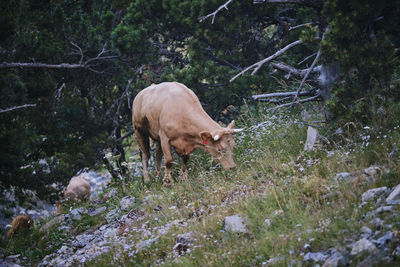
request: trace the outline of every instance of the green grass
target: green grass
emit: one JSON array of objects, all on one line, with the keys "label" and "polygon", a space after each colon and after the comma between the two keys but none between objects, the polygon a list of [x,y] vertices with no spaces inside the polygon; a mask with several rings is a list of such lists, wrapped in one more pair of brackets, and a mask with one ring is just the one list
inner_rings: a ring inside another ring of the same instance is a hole
[{"label": "green grass", "polygon": [[[389,155],[400,142],[400,128],[372,130],[358,126],[346,131],[341,138],[331,135],[329,130],[321,129],[320,133],[328,137],[328,142],[318,144],[313,152],[303,152],[307,128],[291,122],[301,120],[292,113],[280,116],[254,115],[249,111],[240,118],[239,126],[247,126],[248,130],[236,137],[235,157],[238,166],[234,172],[227,172],[217,168],[208,155],[199,150],[194,153],[189,162],[189,175],[187,181],[177,182],[170,188],[163,188],[161,180],[155,181],[150,185],[142,186],[140,177],[129,177],[123,188],[121,182],[114,184],[118,192],[117,199],[107,199],[108,210],[118,206],[120,198],[126,195],[134,196],[138,199],[137,208],[144,211],[145,220],[149,222],[148,227],[161,227],[176,220],[186,221],[186,227],[172,226],[167,234],[160,236],[157,242],[147,249],[134,253],[130,251],[124,252],[118,247],[86,264],[88,266],[148,266],[156,263],[171,266],[259,266],[271,258],[283,256],[275,265],[286,266],[293,260],[300,261],[302,248],[306,242],[316,251],[328,249],[334,244],[345,244],[346,239],[361,228],[360,219],[370,207],[359,208],[361,194],[370,188],[381,186],[396,186],[400,179],[399,154]],[[61,233],[51,233],[43,239],[35,230],[31,236],[5,241],[7,250],[13,253],[21,253],[36,262],[50,251],[55,251],[66,237]],[[245,220],[250,234],[232,234],[221,231],[223,217],[239,213]],[[173,249],[177,235],[185,232],[194,232],[195,240],[190,252],[178,257],[174,256]],[[94,219],[84,215],[82,220],[73,224],[73,230],[77,233],[96,227],[104,222],[103,217]],[[365,184],[363,170],[373,164],[387,170],[379,175],[375,182]],[[333,179],[338,172],[349,172],[360,179],[337,184]],[[250,127],[267,120],[264,130],[253,131]],[[131,231],[129,238],[136,244],[143,238]],[[173,169],[173,176],[178,177],[180,162],[176,157],[176,164]],[[142,201],[147,195],[159,195],[149,204]],[[394,230],[400,231],[399,219],[391,218]],[[40,252],[22,252],[26,247],[36,247]],[[163,207],[161,212],[153,211],[156,204]],[[269,228],[264,221],[268,218],[272,222]],[[328,156],[328,151],[335,152]]]}]

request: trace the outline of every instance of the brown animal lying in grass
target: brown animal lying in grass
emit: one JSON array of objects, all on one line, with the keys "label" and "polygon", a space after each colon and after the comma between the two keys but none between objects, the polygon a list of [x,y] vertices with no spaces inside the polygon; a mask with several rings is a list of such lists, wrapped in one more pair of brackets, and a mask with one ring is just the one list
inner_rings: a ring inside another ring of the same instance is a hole
[{"label": "brown animal lying in grass", "polygon": [[83,176],[76,176],[71,179],[63,195],[57,203],[58,212],[62,212],[62,204],[67,203],[73,203],[78,201],[82,201],[86,200],[90,198],[91,189],[90,185]]},{"label": "brown animal lying in grass", "polygon": [[21,214],[23,215],[18,215],[14,217],[11,223],[11,227],[7,233],[7,238],[10,238],[14,233],[19,232],[25,229],[30,229],[33,225],[34,223],[30,216],[29,216],[25,214]]}]

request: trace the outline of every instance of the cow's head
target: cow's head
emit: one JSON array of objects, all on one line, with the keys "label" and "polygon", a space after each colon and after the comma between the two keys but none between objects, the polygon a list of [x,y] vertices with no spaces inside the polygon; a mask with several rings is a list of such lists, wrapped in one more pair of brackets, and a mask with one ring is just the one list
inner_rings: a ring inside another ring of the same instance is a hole
[{"label": "cow's head", "polygon": [[206,151],[211,154],[213,158],[216,162],[221,164],[223,168],[228,170],[236,167],[236,165],[233,156],[233,148],[235,143],[232,137],[233,133],[241,131],[243,129],[234,129],[235,122],[233,121],[226,127],[221,130],[213,132],[209,132],[205,131],[200,133],[200,136],[205,146]]}]

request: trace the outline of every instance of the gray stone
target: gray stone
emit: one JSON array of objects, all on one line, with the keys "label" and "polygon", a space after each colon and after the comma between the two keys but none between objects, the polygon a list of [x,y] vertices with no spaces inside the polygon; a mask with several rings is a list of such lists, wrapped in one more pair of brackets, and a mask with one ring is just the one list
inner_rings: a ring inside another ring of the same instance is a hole
[{"label": "gray stone", "polygon": [[228,216],[224,218],[223,222],[223,226],[224,230],[228,232],[239,233],[246,233],[250,232],[248,231],[246,226],[244,223],[242,218],[238,215],[231,215],[233,216]]},{"label": "gray stone", "polygon": [[383,193],[387,190],[387,187],[381,187],[377,188],[371,189],[362,194],[362,200],[363,202],[367,202],[377,197]]},{"label": "gray stone", "polygon": [[348,260],[339,252],[336,251],[327,259],[326,260],[322,266],[323,267],[329,267],[346,266],[348,262]]},{"label": "gray stone", "polygon": [[362,238],[354,244],[351,253],[351,255],[357,255],[362,252],[365,251],[367,251],[371,253],[375,251],[376,251],[377,248],[376,247],[372,242],[365,238]]},{"label": "gray stone", "polygon": [[108,224],[109,223],[110,223],[114,221],[121,216],[121,211],[118,209],[114,209],[107,213],[107,216],[106,214],[105,218]]},{"label": "gray stone", "polygon": [[305,151],[309,151],[313,150],[313,148],[317,140],[318,136],[318,131],[312,127],[310,126],[308,126],[307,135],[307,139],[304,148]]},{"label": "gray stone", "polygon": [[349,180],[349,179],[351,176],[352,175],[348,172],[340,172],[342,173],[337,173],[334,178],[334,181],[339,182],[345,181]]},{"label": "gray stone", "polygon": [[365,226],[363,226],[360,231],[361,231],[362,237],[367,238],[371,236],[373,232],[369,227]]},{"label": "gray stone", "polygon": [[105,230],[103,234],[104,237],[107,238],[115,237],[117,235],[118,229],[116,228],[109,228]]},{"label": "gray stone", "polygon": [[393,241],[395,237],[394,236],[393,232],[389,231],[388,231],[381,237],[374,242],[379,246],[377,247],[384,247],[386,246]]},{"label": "gray stone", "polygon": [[75,247],[78,248],[82,248],[86,246],[92,239],[93,241],[94,236],[89,234],[84,234],[76,236],[75,241],[71,244]]},{"label": "gray stone", "polygon": [[384,207],[380,207],[375,210],[375,213],[378,214],[386,212],[392,212],[393,210],[393,206],[382,206]]},{"label": "gray stone", "polygon": [[88,210],[84,208],[80,207],[81,208],[78,208],[71,210],[69,214],[70,218],[70,219],[75,220],[81,220],[82,216],[82,215],[87,214],[88,214]]},{"label": "gray stone", "polygon": [[314,252],[307,252],[303,259],[306,262],[324,262],[328,257],[329,256],[324,253],[320,252],[312,253]]},{"label": "gray stone", "polygon": [[369,167],[365,169],[364,168],[364,173],[370,176],[374,176],[377,175],[377,174],[382,172],[381,168],[377,167],[379,166],[374,166],[374,165]]},{"label": "gray stone", "polygon": [[400,197],[400,183],[399,186],[398,184],[386,199],[386,201],[388,204],[394,202],[394,200]]},{"label": "gray stone", "polygon": [[270,228],[271,224],[271,220],[267,218],[267,219],[264,220],[264,224],[268,227],[266,228]]},{"label": "gray stone", "polygon": [[400,246],[397,246],[395,250],[393,251],[392,255],[398,257],[400,256]]},{"label": "gray stone", "polygon": [[189,248],[192,244],[194,240],[192,231],[187,233],[178,235],[177,240],[176,238],[176,243],[173,248],[173,250],[177,251],[180,255],[188,251]]},{"label": "gray stone", "polygon": [[379,218],[375,218],[373,219],[368,223],[372,226],[378,229],[382,227],[384,225],[384,221]]},{"label": "gray stone", "polygon": [[92,216],[92,217],[102,213],[106,211],[108,209],[104,206],[100,207],[96,209],[93,211],[89,212],[89,215]]},{"label": "gray stone", "polygon": [[128,210],[134,206],[135,202],[135,197],[129,196],[125,196],[125,197],[121,199],[120,204],[120,206],[121,210],[125,211]]}]

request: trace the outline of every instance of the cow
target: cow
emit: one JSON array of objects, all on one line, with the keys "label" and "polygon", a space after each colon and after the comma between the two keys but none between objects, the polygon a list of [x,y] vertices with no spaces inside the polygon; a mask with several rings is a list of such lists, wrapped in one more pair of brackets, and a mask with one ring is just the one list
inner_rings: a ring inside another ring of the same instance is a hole
[{"label": "cow", "polygon": [[82,175],[78,175],[80,176],[73,177],[70,181],[66,189],[63,194],[63,195],[57,203],[58,212],[60,213],[62,210],[62,204],[65,203],[71,203],[79,201],[83,201],[90,198],[91,191],[91,187],[90,185]]},{"label": "cow", "polygon": [[234,120],[225,128],[222,127],[208,116],[208,115],[203,109],[198,98],[194,92],[181,83],[173,82],[166,82],[159,84],[154,84],[144,89],[138,93],[134,100],[132,108],[132,117],[136,138],[140,151],[143,168],[143,182],[147,184],[150,180],[147,168],[150,155],[150,138],[153,139],[156,145],[156,176],[160,176],[161,168],[162,153],[164,155],[165,173],[163,180],[163,185],[168,186],[172,184],[171,173],[172,161],[171,146],[175,148],[176,153],[182,158],[182,165],[180,171],[180,178],[185,178],[187,174],[186,166],[190,154],[198,148],[210,153],[216,162],[221,164],[223,168],[228,170],[236,167],[233,155],[233,148],[235,143],[231,135],[243,129],[234,129]]},{"label": "cow", "polygon": [[23,231],[21,230],[30,229],[32,226],[33,228],[34,223],[31,217],[25,214],[21,214],[14,217],[11,223],[11,227],[7,233],[7,238],[11,238],[14,234],[15,233]]}]

